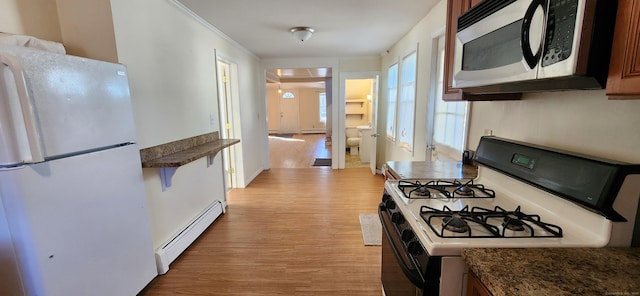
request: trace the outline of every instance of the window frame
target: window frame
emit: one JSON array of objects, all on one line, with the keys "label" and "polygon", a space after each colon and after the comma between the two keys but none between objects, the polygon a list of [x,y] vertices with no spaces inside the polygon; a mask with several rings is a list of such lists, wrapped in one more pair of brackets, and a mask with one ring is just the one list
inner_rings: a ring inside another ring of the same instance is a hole
[{"label": "window frame", "polygon": [[[396,135],[397,125],[396,118],[398,95],[399,67],[398,61],[388,67],[387,72],[387,109],[386,132],[386,136],[387,140],[396,143]],[[395,73],[392,76],[392,68]],[[393,80],[393,84],[391,83]]]},{"label": "window frame", "polygon": [[[444,58],[445,54],[444,47],[444,35],[434,38],[436,41],[435,52],[435,68],[433,73],[435,86],[433,109],[433,126],[430,135],[435,154],[431,150],[426,151],[434,156],[442,154],[447,158],[458,161],[462,159],[462,153],[465,149],[469,128],[470,111],[471,103],[467,101],[452,101],[448,102],[441,99],[444,91]],[[459,138],[452,141],[450,136],[455,134],[455,129],[460,132]],[[454,121],[454,127],[447,126]],[[452,128],[454,132],[451,132]]]},{"label": "window frame", "polygon": [[[399,147],[409,152],[413,152],[415,137],[415,113],[417,88],[418,50],[416,49],[405,55],[401,60],[398,83],[399,87],[399,94],[397,103],[396,122],[397,130],[401,132],[397,137]],[[404,80],[408,78],[411,80]],[[412,64],[407,63],[412,62]],[[402,114],[402,116],[397,115]]]},{"label": "window frame", "polygon": [[[318,113],[319,117],[319,121],[323,123],[326,123],[327,118],[326,101],[326,92],[319,92],[318,95],[318,101],[319,111]],[[324,112],[324,117],[323,115]]]}]

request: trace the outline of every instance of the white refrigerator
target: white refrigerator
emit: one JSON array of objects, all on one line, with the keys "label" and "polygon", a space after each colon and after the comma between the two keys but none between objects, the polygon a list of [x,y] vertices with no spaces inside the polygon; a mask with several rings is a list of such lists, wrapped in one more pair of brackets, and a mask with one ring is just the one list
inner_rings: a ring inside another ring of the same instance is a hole
[{"label": "white refrigerator", "polygon": [[136,137],[126,68],[121,65],[20,47],[0,45],[0,295],[65,295],[136,295],[157,275],[148,210]]}]

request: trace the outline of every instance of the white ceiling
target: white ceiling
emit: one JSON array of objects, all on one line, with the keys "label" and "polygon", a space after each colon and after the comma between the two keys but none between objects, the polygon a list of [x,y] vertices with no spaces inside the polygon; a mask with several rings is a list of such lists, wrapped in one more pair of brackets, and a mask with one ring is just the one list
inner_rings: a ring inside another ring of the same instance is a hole
[{"label": "white ceiling", "polygon": [[332,68],[298,68],[296,69],[268,69],[266,73],[267,81],[270,82],[288,82],[292,83],[303,82],[324,82],[326,77],[332,77]]},{"label": "white ceiling", "polygon": [[[310,57],[349,57],[378,56],[387,50],[407,33],[416,23],[422,19],[439,0],[271,0],[177,0],[186,7],[261,59]],[[309,40],[302,42],[293,38],[288,29],[297,26],[308,26],[314,28],[315,32]]]}]

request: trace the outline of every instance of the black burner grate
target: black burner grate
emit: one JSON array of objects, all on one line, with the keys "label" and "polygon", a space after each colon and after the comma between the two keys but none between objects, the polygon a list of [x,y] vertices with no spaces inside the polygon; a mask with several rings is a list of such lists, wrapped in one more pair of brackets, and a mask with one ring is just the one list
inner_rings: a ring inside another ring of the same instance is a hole
[{"label": "black burner grate", "polygon": [[485,188],[482,184],[474,184],[473,180],[464,181],[458,180],[434,180],[424,181],[416,180],[412,181],[408,180],[400,180],[398,183],[398,187],[406,198],[474,198],[495,198],[495,193],[493,190]]},{"label": "black burner grate", "polygon": [[[481,214],[485,223],[488,223],[491,219],[502,220],[503,229],[501,235],[504,237],[512,237],[505,234],[507,230],[519,232],[528,230],[530,237],[563,237],[563,230],[557,225],[542,222],[539,215],[531,215],[523,213],[519,205],[514,211],[508,211],[498,206],[496,206],[493,210],[477,207],[472,208],[472,212]],[[541,229],[547,232],[545,234],[537,234],[535,229]]]},{"label": "black burner grate", "polygon": [[422,206],[420,212],[422,218],[437,236],[445,238],[509,238],[538,237],[563,237],[563,231],[559,226],[547,223],[541,221],[540,216],[526,214],[522,212],[519,205],[514,211],[508,211],[498,206],[491,210],[479,207],[473,207],[470,211],[468,205],[460,210],[452,210],[446,206],[441,209],[437,209],[427,206]]}]

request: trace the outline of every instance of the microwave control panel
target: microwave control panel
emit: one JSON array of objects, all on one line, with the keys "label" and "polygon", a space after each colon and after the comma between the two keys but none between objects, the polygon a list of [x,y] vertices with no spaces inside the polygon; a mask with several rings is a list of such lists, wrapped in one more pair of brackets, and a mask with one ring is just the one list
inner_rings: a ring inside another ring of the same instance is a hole
[{"label": "microwave control panel", "polygon": [[548,8],[546,29],[544,50],[542,60],[542,66],[548,66],[564,60],[570,57],[572,50],[577,14],[578,0],[550,0]]}]

